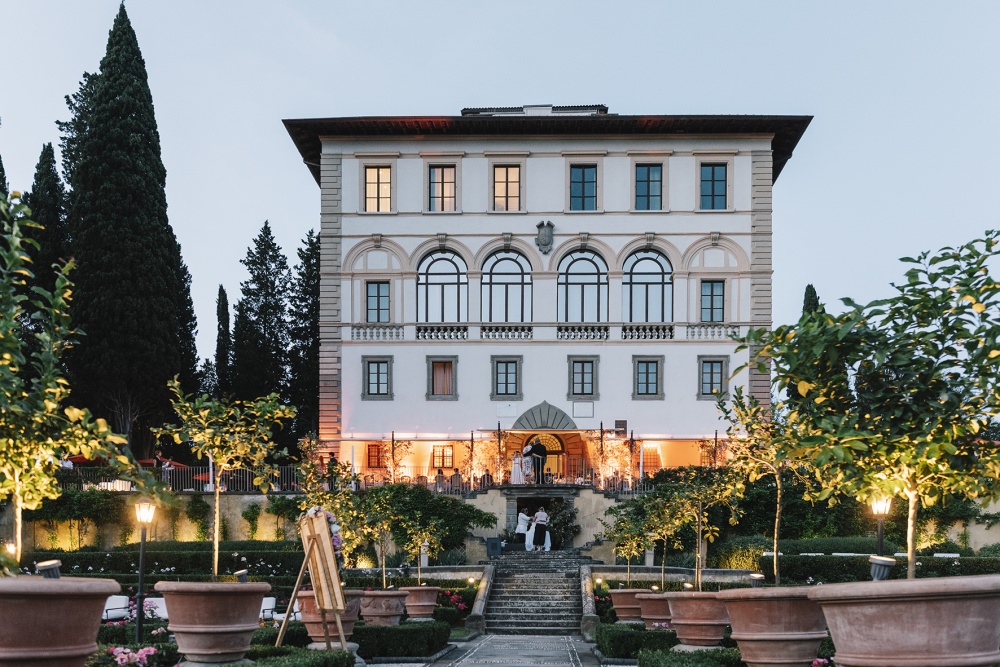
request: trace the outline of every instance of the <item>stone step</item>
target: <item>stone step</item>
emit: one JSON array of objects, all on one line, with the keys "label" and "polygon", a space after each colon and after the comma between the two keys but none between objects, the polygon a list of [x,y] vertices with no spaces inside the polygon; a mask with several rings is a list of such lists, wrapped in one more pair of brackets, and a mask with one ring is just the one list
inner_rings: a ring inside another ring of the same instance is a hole
[{"label": "stone step", "polygon": [[577,610],[582,609],[582,603],[579,599],[575,604],[562,599],[540,600],[534,600],[510,598],[491,600],[488,606],[489,611],[509,610],[519,612],[525,609],[525,605],[529,604],[531,609],[538,611],[543,611],[556,610],[563,611],[576,609]]},{"label": "stone step", "polygon": [[486,622],[487,631],[490,632],[503,629],[510,630],[528,628],[545,628],[551,630],[561,629],[562,630],[574,630],[579,631],[579,620],[564,620],[538,619],[534,621],[522,620],[499,620],[487,619]]}]

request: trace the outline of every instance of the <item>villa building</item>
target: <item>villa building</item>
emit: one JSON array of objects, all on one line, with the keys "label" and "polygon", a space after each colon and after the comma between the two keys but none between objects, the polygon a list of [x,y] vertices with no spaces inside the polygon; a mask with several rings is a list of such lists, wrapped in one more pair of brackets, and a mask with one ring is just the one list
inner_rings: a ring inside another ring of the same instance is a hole
[{"label": "villa building", "polygon": [[544,443],[551,480],[628,483],[643,471],[698,463],[720,429],[715,397],[739,383],[764,402],[769,398],[769,378],[752,370],[731,374],[748,359],[729,337],[771,324],[772,186],[812,118],[807,116],[620,116],[599,105],[466,109],[454,117],[369,117],[286,120],[285,125],[320,188],[321,264],[320,438],[327,452],[353,465],[363,479],[428,477],[457,468],[465,484],[504,480],[513,455],[530,442]]}]

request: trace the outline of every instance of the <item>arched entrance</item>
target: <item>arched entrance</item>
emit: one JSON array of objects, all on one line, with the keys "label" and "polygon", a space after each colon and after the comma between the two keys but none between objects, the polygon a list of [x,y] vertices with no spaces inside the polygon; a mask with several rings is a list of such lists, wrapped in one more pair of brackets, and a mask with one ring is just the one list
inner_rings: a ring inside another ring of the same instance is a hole
[{"label": "arched entrance", "polygon": [[547,452],[545,467],[551,471],[553,482],[573,482],[584,465],[586,454],[586,444],[572,418],[562,409],[543,401],[522,413],[507,432],[506,445],[506,452],[508,459],[517,451],[522,451],[527,444],[537,438],[545,445]]}]

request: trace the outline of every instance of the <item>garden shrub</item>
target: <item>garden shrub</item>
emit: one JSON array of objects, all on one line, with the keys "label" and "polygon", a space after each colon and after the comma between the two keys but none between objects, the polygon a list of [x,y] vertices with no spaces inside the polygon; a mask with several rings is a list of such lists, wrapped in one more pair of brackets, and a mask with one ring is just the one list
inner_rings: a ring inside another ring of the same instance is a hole
[{"label": "garden shrub", "polygon": [[[796,555],[804,553],[821,553],[825,554],[842,553],[877,554],[877,541],[876,537],[856,536],[851,537],[833,537],[787,540],[780,540],[779,545],[780,552],[786,555]],[[895,543],[888,541],[884,541],[884,553],[891,554],[900,551],[900,547]],[[770,545],[766,551],[771,550]]]},{"label": "garden shrub", "polygon": [[599,651],[607,658],[623,658],[630,659],[635,658],[642,649],[666,651],[679,643],[674,631],[654,630],[646,630],[640,627],[631,627],[627,625],[618,625],[600,624],[596,631],[596,644]]},{"label": "garden shrub", "polygon": [[452,627],[458,627],[462,625],[462,612],[454,607],[436,607],[433,612],[433,618],[437,621],[446,623]]},{"label": "garden shrub", "polygon": [[248,524],[248,536],[250,540],[255,539],[258,528],[259,521],[262,511],[260,503],[251,503],[242,511],[241,516]]},{"label": "garden shrub", "polygon": [[[134,622],[118,624],[105,623],[101,625],[98,632],[97,641],[100,645],[130,646],[134,644],[136,635],[136,626]],[[143,639],[148,644],[163,640],[166,635],[152,635],[153,632],[166,626],[167,622],[160,619],[145,619],[143,625]]]},{"label": "garden shrub", "polygon": [[953,541],[947,539],[922,549],[917,549],[917,555],[922,556],[933,556],[934,553],[957,553],[963,557],[972,557],[976,555],[972,548],[964,547]]},{"label": "garden shrub", "polygon": [[[781,558],[782,583],[787,584],[837,583],[870,580],[870,564],[867,556],[847,557],[825,556],[792,556],[786,555]],[[918,566],[916,570],[918,578],[986,574],[1000,574],[1000,558],[938,558],[931,556],[922,556],[917,558]],[[890,572],[890,578],[906,578],[906,558],[898,558],[896,566]],[[760,562],[761,571],[773,582],[773,574],[770,557],[763,557]]]},{"label": "garden shrub", "polygon": [[718,545],[714,550],[711,566],[724,569],[734,569],[757,570],[760,559],[765,551],[772,551],[773,543],[771,539],[758,535],[732,538]]},{"label": "garden shrub", "polygon": [[[85,663],[85,667],[116,667],[118,664],[110,652],[112,648],[120,647],[127,648],[134,652],[150,645],[158,651],[147,657],[146,667],[172,667],[180,661],[181,657],[176,644],[172,643],[145,643],[141,644],[118,642],[106,644],[99,642],[98,651],[90,656]],[[132,626],[132,637],[134,640],[134,626]]]},{"label": "garden shrub", "polygon": [[986,545],[980,548],[977,554],[978,557],[995,558],[1000,558],[1000,543],[993,543],[995,544]]},{"label": "garden shrub", "polygon": [[291,649],[287,655],[257,658],[256,665],[263,667],[353,667],[356,659],[352,653],[344,651],[315,651],[300,649]]},{"label": "garden shrub", "polygon": [[[285,647],[304,647],[309,645],[312,641],[303,623],[299,622],[290,621],[287,626],[282,645]],[[250,643],[255,646],[274,646],[279,634],[280,628],[276,627],[262,627],[254,632]]]},{"label": "garden shrub", "polygon": [[739,650],[734,648],[719,648],[693,652],[683,652],[648,650],[641,651],[638,656],[638,667],[742,667],[746,664],[742,662]]},{"label": "garden shrub", "polygon": [[432,622],[403,623],[398,626],[376,626],[356,625],[351,640],[359,645],[358,655],[366,659],[373,657],[423,657],[431,655],[444,648],[450,635],[451,627],[446,623],[436,621]]},{"label": "garden shrub", "polygon": [[201,494],[193,494],[189,501],[185,513],[189,520],[195,525],[197,538],[202,541],[209,540],[210,516],[212,512],[211,506],[203,499]]}]

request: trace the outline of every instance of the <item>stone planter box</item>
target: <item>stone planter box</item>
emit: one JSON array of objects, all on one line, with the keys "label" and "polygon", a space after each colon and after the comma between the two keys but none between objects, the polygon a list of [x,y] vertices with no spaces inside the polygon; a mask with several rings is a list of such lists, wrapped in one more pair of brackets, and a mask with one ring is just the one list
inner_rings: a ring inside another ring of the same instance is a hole
[{"label": "stone planter box", "polygon": [[902,580],[829,584],[808,589],[809,598],[821,605],[837,650],[836,662],[844,667],[957,667],[994,665],[1000,661],[1000,575],[982,575]]},{"label": "stone planter box", "polygon": [[360,603],[360,613],[367,625],[382,626],[390,626],[399,624],[404,611],[404,601],[407,596],[407,591],[363,591]]},{"label": "stone planter box", "polygon": [[153,587],[164,596],[169,619],[168,630],[175,635],[179,650],[190,663],[224,664],[241,660],[249,648],[253,633],[258,629],[261,603],[265,594],[271,591],[270,583],[179,582],[161,581]]},{"label": "stone planter box", "polygon": [[[322,617],[315,602],[315,593],[311,590],[300,590],[297,596],[300,604],[300,615],[313,642],[325,644],[325,640]],[[363,591],[359,589],[344,589],[345,602],[346,608],[340,617],[346,640],[350,638],[359,617],[361,599]],[[339,637],[334,616],[331,612],[327,617],[327,624],[331,642],[339,644]]]},{"label": "stone planter box", "polygon": [[414,587],[404,587],[399,590],[409,593],[405,599],[405,606],[407,614],[411,619],[417,619],[432,620],[440,587],[430,586],[418,586]]},{"label": "stone planter box", "polygon": [[19,576],[7,578],[0,577],[0,667],[82,667],[90,655],[97,651],[97,637],[105,602],[109,596],[121,592],[121,587],[115,580],[107,579],[66,577],[57,579],[48,579],[36,576]]},{"label": "stone planter box", "polygon": [[641,608],[641,617],[645,625],[646,629],[652,629],[654,623],[662,624],[668,623],[671,619],[669,603],[665,593],[641,593],[635,596]]},{"label": "stone planter box", "polygon": [[715,592],[673,592],[667,594],[671,615],[671,625],[681,643],[693,646],[716,646],[721,643],[729,620],[725,605],[719,600]]},{"label": "stone planter box", "polygon": [[636,599],[636,595],[644,593],[646,589],[618,589],[609,591],[616,614],[619,622],[626,623],[637,623],[642,622],[641,615],[641,608],[639,603]]},{"label": "stone planter box", "polygon": [[774,588],[747,588],[722,591],[716,594],[726,607],[732,628],[732,639],[737,641],[743,660],[751,667],[778,665],[789,667],[810,667],[817,654],[820,643],[827,635],[826,620],[820,607],[808,597],[809,588],[778,587]]}]

